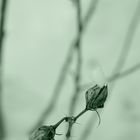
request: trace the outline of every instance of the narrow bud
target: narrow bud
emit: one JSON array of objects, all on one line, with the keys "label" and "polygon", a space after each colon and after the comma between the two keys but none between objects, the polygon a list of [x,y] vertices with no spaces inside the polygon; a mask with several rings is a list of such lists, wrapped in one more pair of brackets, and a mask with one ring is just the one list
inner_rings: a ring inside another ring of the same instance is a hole
[{"label": "narrow bud", "polygon": [[99,108],[103,108],[104,106],[104,104],[106,100],[108,94],[108,90],[107,85],[106,83],[102,88],[97,85],[96,85],[93,87],[87,90],[86,95],[85,93],[86,103],[86,109],[89,110],[95,110]]},{"label": "narrow bud", "polygon": [[52,126],[42,126],[38,128],[39,129],[34,130],[29,139],[30,140],[54,140],[55,132],[55,128]]}]

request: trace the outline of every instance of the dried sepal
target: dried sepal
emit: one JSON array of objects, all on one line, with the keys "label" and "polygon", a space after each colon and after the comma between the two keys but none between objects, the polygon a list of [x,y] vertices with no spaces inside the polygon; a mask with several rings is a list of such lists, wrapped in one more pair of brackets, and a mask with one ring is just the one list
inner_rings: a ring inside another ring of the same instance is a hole
[{"label": "dried sepal", "polygon": [[104,106],[104,104],[106,100],[108,94],[108,90],[107,85],[106,83],[102,88],[97,85],[96,85],[93,87],[87,90],[86,95],[85,93],[86,103],[86,109],[89,110],[95,110],[99,108],[103,108]]},{"label": "dried sepal", "polygon": [[89,110],[96,111],[97,114],[99,118],[99,125],[101,120],[100,117],[100,116],[97,110],[99,108],[103,108],[104,106],[104,104],[106,100],[108,94],[108,90],[107,85],[106,83],[102,88],[97,85],[96,85],[93,87],[87,90],[86,95],[85,93],[86,103],[86,110]]},{"label": "dried sepal", "polygon": [[54,140],[55,132],[55,128],[52,126],[42,126],[38,128],[39,129],[34,130],[29,139],[30,140]]}]

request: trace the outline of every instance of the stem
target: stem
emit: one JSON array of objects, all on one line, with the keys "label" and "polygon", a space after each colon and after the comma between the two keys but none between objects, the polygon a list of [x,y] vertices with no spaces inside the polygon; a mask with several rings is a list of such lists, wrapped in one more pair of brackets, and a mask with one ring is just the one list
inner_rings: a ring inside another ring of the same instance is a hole
[{"label": "stem", "polygon": [[34,129],[43,124],[44,120],[45,120],[49,117],[56,105],[60,96],[62,88],[63,88],[63,85],[68,71],[70,64],[72,60],[74,48],[73,43],[72,46],[71,45],[68,51],[68,53],[66,57],[63,65],[58,78],[56,85],[52,94],[52,96],[49,106],[46,107],[40,116],[38,121],[36,123],[31,129],[29,133],[31,133]]},{"label": "stem", "polygon": [[56,129],[63,121],[73,120],[74,123],[81,115],[82,115],[89,110],[86,109],[86,108],[80,112],[77,116],[73,117],[64,117],[54,125],[52,126]]},{"label": "stem", "polygon": [[75,73],[76,73],[74,81],[74,93],[72,97],[69,110],[69,114],[72,115],[73,115],[75,111],[75,107],[78,96],[79,98],[80,84],[81,76],[82,60],[82,51],[81,46],[82,34],[83,28],[82,19],[82,15],[81,15],[82,13],[81,4],[80,0],[77,0],[76,3],[77,13],[76,17],[77,15],[77,37],[75,49],[76,49],[77,57],[77,63]]},{"label": "stem", "polygon": [[65,117],[63,118],[58,122],[54,125],[53,126],[55,129],[65,120],[69,117]]},{"label": "stem", "polygon": [[[76,8],[77,24],[77,39],[75,48],[77,53],[77,58],[76,73],[74,81],[74,95],[72,96],[72,100],[71,100],[69,112],[71,112],[68,114],[72,115],[73,115],[73,114],[75,110],[76,101],[77,101],[76,99],[78,98],[79,94],[78,94],[80,90],[80,84],[81,76],[82,60],[82,52],[81,47],[82,33],[83,29],[82,16],[82,11],[81,2],[80,0],[76,0]],[[72,120],[73,121],[72,119],[70,123],[69,121],[69,124],[66,136],[67,138],[67,140],[70,138],[72,126],[73,124]]]},{"label": "stem", "polygon": [[86,108],[80,112],[75,118],[74,116],[74,121],[75,121],[82,115],[88,111]]},{"label": "stem", "polygon": [[[126,34],[126,35],[123,46],[120,56],[119,55],[118,60],[114,69],[112,75],[117,75],[115,74],[121,73],[121,71],[123,67],[130,52],[130,49],[132,45],[136,30],[137,29],[139,24],[140,10],[140,0],[137,5],[138,5],[135,12],[129,25],[128,30]],[[87,140],[87,139],[91,132],[93,125],[95,123],[96,119],[96,117],[94,121],[92,116],[88,121],[84,132],[82,134],[80,138],[80,140]],[[109,79],[111,82],[115,80],[119,77],[122,77],[120,76],[116,76],[118,77],[112,78],[112,77]],[[113,83],[111,91],[113,89],[116,83]],[[139,63],[136,67],[136,69],[139,67]],[[129,75],[129,72],[131,73],[131,71],[125,71],[127,72],[126,73],[128,72]],[[125,72],[124,74],[123,72],[124,75],[121,76],[126,76],[125,75]],[[132,71],[135,70],[135,69],[132,69]],[[112,94],[112,91],[109,93]]]},{"label": "stem", "polygon": [[[44,111],[43,112],[40,116],[37,122],[31,129],[29,133],[31,133],[34,129],[38,127],[42,124],[43,124],[44,120],[45,120],[49,117],[52,112],[52,111],[56,105],[58,101],[58,99],[61,93],[66,75],[68,72],[68,70],[72,60],[74,52],[77,50],[75,49],[77,45],[77,40],[79,40],[79,34],[77,34],[77,35],[73,42],[71,43],[70,48],[68,51],[68,53],[65,59],[65,61],[62,67],[62,69],[59,76],[58,81],[56,84],[56,85],[52,94],[53,94],[50,102],[49,106],[45,107]],[[80,25],[82,30],[82,35],[84,30],[85,31],[91,18],[92,18],[92,16],[95,12],[96,7],[97,3],[98,0],[92,0],[92,1],[89,8],[83,21],[84,22],[80,21],[82,22],[80,23],[84,23]],[[69,112],[74,112],[75,111],[71,111]],[[71,114],[73,113],[69,113]]]}]

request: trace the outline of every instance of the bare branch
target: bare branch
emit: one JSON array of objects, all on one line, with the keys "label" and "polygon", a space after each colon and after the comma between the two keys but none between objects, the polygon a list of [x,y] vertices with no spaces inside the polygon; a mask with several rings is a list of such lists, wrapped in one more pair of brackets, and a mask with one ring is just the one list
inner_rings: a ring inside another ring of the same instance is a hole
[{"label": "bare branch", "polygon": [[78,30],[78,35],[77,35],[78,37],[76,45],[77,57],[77,63],[75,75],[74,79],[75,77],[75,80],[74,87],[75,85],[74,94],[71,101],[73,102],[70,104],[70,114],[73,114],[73,110],[75,105],[75,101],[77,100],[75,100],[78,94],[77,94],[79,91],[80,82],[81,70],[82,61],[81,46],[81,40],[83,27],[82,29],[81,11],[80,0],[77,0],[77,20],[78,28],[77,26]]},{"label": "bare branch", "polygon": [[[122,78],[123,78],[130,75],[131,74],[132,74],[137,71],[140,70],[140,63],[139,63],[135,65],[134,66],[120,73],[110,76],[108,79],[109,82],[114,82],[114,81],[119,79]],[[91,116],[86,125],[86,126],[84,130],[84,134],[83,132],[80,138],[80,140],[86,140],[90,133],[94,125],[94,123],[95,123],[97,118],[95,117],[97,116],[92,117],[94,116]],[[84,85],[84,89],[86,87],[89,87],[87,86],[92,84],[86,84],[88,85]],[[81,91],[83,89],[83,85],[81,88]]]},{"label": "bare branch", "polygon": [[122,50],[118,58],[117,64],[116,65],[113,71],[113,74],[117,73],[122,70],[123,67],[129,54],[130,50],[131,46],[132,48],[132,43],[134,38],[137,27],[139,23],[140,13],[139,15],[140,11],[140,4],[138,4],[138,6],[134,14],[134,16],[133,16],[128,28],[128,32],[127,30],[126,35],[122,49]]},{"label": "bare branch", "polygon": [[140,69],[140,63],[137,64],[126,70],[122,72],[118,73],[115,74],[109,77],[108,80],[110,82],[112,82],[121,78],[123,78],[130,75],[131,74],[132,74]]},{"label": "bare branch", "polygon": [[[89,21],[90,21],[90,19],[95,12],[95,11],[97,4],[98,0],[94,0],[94,1],[92,0],[86,15],[84,19],[83,23],[82,23],[82,19],[80,22],[79,16],[80,18],[80,14],[79,13],[78,21],[77,23],[79,27],[77,28],[80,28],[82,29],[80,29],[79,29],[79,33],[78,36],[80,36],[76,38],[79,39],[76,41],[81,42],[81,37],[83,33],[83,32],[87,26]],[[72,99],[70,105],[70,106],[69,112],[72,116],[75,110],[76,102],[80,94],[80,89],[79,86],[75,86],[78,87],[79,88],[77,91],[76,89],[72,97]],[[82,59],[81,54],[81,49],[79,49],[78,59],[79,59],[77,63],[78,66],[77,67],[76,75],[79,77],[80,69],[81,65],[80,67]],[[75,85],[77,84],[76,80],[75,82]],[[81,28],[82,25],[83,24],[83,27]],[[81,47],[76,47],[79,48]],[[79,81],[78,83],[80,83]]]},{"label": "bare branch", "polygon": [[64,63],[62,67],[62,69],[59,76],[58,80],[54,89],[53,93],[49,106],[45,108],[45,109],[41,115],[39,119],[35,125],[31,130],[31,132],[36,128],[41,125],[43,124],[43,123],[51,113],[56,105],[57,103],[57,101],[60,95],[63,85],[64,82],[66,77],[67,72],[69,68],[69,66],[71,62],[73,54],[73,46],[71,46],[68,52],[68,55],[67,55]]},{"label": "bare branch", "polygon": [[5,24],[6,12],[7,4],[7,0],[2,0],[1,5],[1,9],[0,14],[1,12],[0,17],[0,138],[1,140],[4,139],[5,135],[4,121],[2,104],[2,51],[4,39],[5,30],[4,32]]},{"label": "bare branch", "polygon": [[[69,66],[71,62],[73,55],[74,52],[77,45],[77,40],[79,40],[79,35],[77,35],[75,39],[70,46],[69,50],[68,51],[67,55],[65,59],[65,61],[60,72],[60,74],[58,79],[56,85],[52,94],[53,94],[51,99],[50,102],[49,106],[47,106],[39,118],[39,119],[36,124],[35,124],[31,130],[32,133],[32,129],[33,130],[42,124],[47,118],[51,113],[56,105],[59,97],[60,96],[64,81],[69,68]],[[87,12],[87,18],[85,18],[85,19],[84,23],[85,22],[83,26],[83,27],[84,32],[86,28],[90,19],[93,16],[90,16],[94,13],[91,14],[90,12]],[[93,5],[93,10],[94,8],[94,2],[91,7],[90,5],[90,9]],[[80,59],[82,59],[77,58],[81,61]],[[89,10],[89,11],[93,12],[90,10]]]},{"label": "bare branch", "polygon": [[[77,55],[77,60],[76,73],[74,81],[74,94],[72,98],[69,111],[70,111],[70,115],[74,115],[73,114],[75,107],[77,97],[80,89],[79,87],[80,87],[81,71],[82,59],[81,44],[81,40],[83,28],[82,23],[82,13],[81,4],[80,0],[77,0],[76,2],[77,18],[77,29],[78,29],[76,46],[74,47],[76,47]],[[68,128],[69,127],[66,135],[67,139],[69,139],[71,134],[71,131],[73,123],[69,123],[69,124]]]},{"label": "bare branch", "polygon": [[[74,114],[77,101],[78,98],[80,94],[80,76],[81,72],[82,58],[81,47],[81,43],[83,32],[83,30],[87,27],[88,23],[90,20],[92,16],[95,11],[97,3],[97,0],[93,1],[92,0],[88,10],[83,22],[82,21],[82,15],[81,15],[82,13],[81,9],[80,0],[77,0],[77,24],[78,28],[77,43],[77,54],[78,58],[77,62],[77,66],[75,78],[75,86],[74,93],[72,97],[69,110],[69,114],[72,115]],[[68,140],[69,139],[71,134],[71,131],[73,124],[70,123],[69,126],[66,136]]]},{"label": "bare branch", "polygon": [[[1,5],[1,10],[0,14],[1,12],[0,17],[0,21],[1,19],[0,24],[0,60],[2,57],[1,58],[3,44],[4,38],[4,32],[5,24],[6,12],[7,0],[2,0]],[[1,59],[0,61],[2,61]]]},{"label": "bare branch", "polygon": [[[139,15],[140,11],[140,2],[139,0],[138,6],[136,10],[128,28],[124,42],[124,44],[120,55],[118,59],[118,61],[113,71],[113,72],[112,76],[113,75],[110,79],[111,80],[109,81],[114,80],[121,77],[121,76],[125,76],[139,69],[140,65],[140,64],[139,64],[132,68],[126,71],[124,72],[126,73],[119,74],[121,71],[124,65],[129,54],[130,48],[132,44],[132,40],[133,41],[137,26],[138,26],[140,14]],[[93,124],[96,120],[93,121],[93,117],[91,117],[88,121],[84,132],[83,132],[81,137],[80,140],[86,140],[89,135],[90,134],[92,130]],[[115,86],[115,83],[114,84]]]},{"label": "bare branch", "polygon": [[[110,76],[110,77],[107,78],[108,83],[109,82],[113,82],[120,79],[124,78],[130,75],[131,74],[135,73],[136,71],[140,70],[140,62],[138,63],[124,71],[120,72]],[[86,83],[88,84],[84,84],[80,86],[80,90],[83,91],[84,89],[88,89],[86,88],[90,86],[94,83]]]},{"label": "bare branch", "polygon": [[87,27],[88,24],[91,19],[95,13],[96,11],[97,5],[99,0],[91,0],[89,7],[83,21],[83,25]]}]

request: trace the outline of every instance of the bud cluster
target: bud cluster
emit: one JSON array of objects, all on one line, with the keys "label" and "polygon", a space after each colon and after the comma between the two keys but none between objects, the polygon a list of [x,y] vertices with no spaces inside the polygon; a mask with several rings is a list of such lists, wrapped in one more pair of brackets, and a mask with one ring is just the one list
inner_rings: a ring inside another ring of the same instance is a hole
[{"label": "bud cluster", "polygon": [[56,128],[64,121],[65,121],[70,124],[68,125],[70,126],[67,132],[66,137],[69,137],[70,135],[70,131],[71,133],[72,126],[76,121],[79,117],[89,110],[94,111],[96,111],[99,117],[100,117],[97,111],[98,108],[103,108],[108,94],[108,88],[106,83],[103,87],[98,87],[100,86],[96,85],[95,86],[88,89],[85,94],[86,104],[86,105],[85,109],[80,112],[77,116],[66,117],[62,118],[59,122],[54,125],[46,126],[42,126],[35,130],[31,135],[29,139],[30,140],[54,140],[55,135],[57,135],[56,132]]}]

